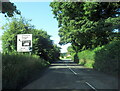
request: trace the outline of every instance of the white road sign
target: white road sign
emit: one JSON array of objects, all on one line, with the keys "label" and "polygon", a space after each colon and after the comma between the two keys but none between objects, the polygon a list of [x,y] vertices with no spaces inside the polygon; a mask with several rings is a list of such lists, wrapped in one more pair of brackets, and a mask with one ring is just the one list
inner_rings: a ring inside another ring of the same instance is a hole
[{"label": "white road sign", "polygon": [[18,34],[17,37],[17,51],[20,52],[28,52],[32,51],[32,34]]}]

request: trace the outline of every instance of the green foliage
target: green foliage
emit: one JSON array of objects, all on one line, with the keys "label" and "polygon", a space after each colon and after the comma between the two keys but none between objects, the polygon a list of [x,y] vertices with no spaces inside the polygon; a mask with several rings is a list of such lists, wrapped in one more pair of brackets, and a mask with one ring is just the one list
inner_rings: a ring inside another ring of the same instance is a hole
[{"label": "green foliage", "polygon": [[1,12],[6,15],[4,16],[7,17],[7,16],[10,17],[14,16],[14,14],[20,14],[20,12],[21,11],[17,10],[17,8],[14,3],[8,2],[2,2],[0,0],[0,3],[2,3],[2,11]]},{"label": "green foliage", "polygon": [[120,14],[120,12],[117,10],[119,10],[120,4],[119,2],[88,2],[84,4],[84,8],[83,8],[85,12],[85,17],[90,20],[94,21],[98,21],[102,19],[106,19],[110,17],[115,17],[115,14]]},{"label": "green foliage", "polygon": [[46,31],[35,29],[34,26],[29,23],[30,21],[31,20],[26,20],[26,19],[21,17],[19,18],[12,18],[10,21],[10,22],[3,26],[3,28],[5,31],[2,37],[2,41],[3,53],[10,53],[8,54],[12,53],[17,54],[17,34],[32,34],[33,39],[32,42],[33,45],[32,54],[40,55],[39,56],[47,61],[51,61],[51,62],[56,60],[59,59],[60,52],[60,48],[55,45],[54,46],[52,40],[50,40],[50,35],[48,35]]},{"label": "green foliage", "polygon": [[33,26],[29,23],[27,23],[31,20],[25,20],[25,19],[21,17],[19,18],[12,18],[9,23],[6,23],[2,28],[5,30],[2,36],[2,45],[3,53],[7,53],[14,52],[14,53],[17,52],[17,34],[26,34],[27,32],[27,34],[31,33],[32,29],[33,31]]},{"label": "green foliage", "polygon": [[33,34],[33,54],[36,54],[43,58],[43,59],[48,60],[52,60],[53,55],[53,51],[54,53],[55,51],[53,44],[51,39],[50,41],[50,36],[47,34],[48,33],[42,30],[40,30],[34,29],[34,31],[33,29],[31,33]]},{"label": "green foliage", "polygon": [[60,56],[63,58],[67,56],[67,53],[60,53]]},{"label": "green foliage", "polygon": [[78,53],[79,60],[79,64],[81,64],[87,67],[93,68],[93,66],[95,59],[95,52],[100,50],[102,47],[98,47],[94,49],[89,50],[91,49],[83,51]]},{"label": "green foliage", "polygon": [[66,59],[71,59],[71,56],[67,56]]},{"label": "green foliage", "polygon": [[[60,48],[55,45],[54,46],[51,39],[50,41],[50,35],[48,35],[46,31],[35,29],[34,26],[29,23],[30,20],[25,20],[27,19],[21,17],[19,18],[12,18],[7,24],[3,26],[4,31],[5,30],[3,35],[2,38],[3,56],[3,60],[2,64],[3,70],[3,88],[8,89],[14,89],[18,88],[23,84],[33,77],[38,73],[45,67],[49,64],[49,60],[51,62],[57,60],[58,60],[59,56]],[[28,53],[18,53],[17,50],[17,34],[32,34],[33,39],[32,41],[33,46],[32,55],[28,55]]]},{"label": "green foliage", "polygon": [[73,58],[74,62],[79,63],[79,59],[77,53],[74,54],[74,60]]},{"label": "green foliage", "polygon": [[120,41],[114,41],[109,44],[105,46],[100,50],[95,52],[95,62],[93,66],[95,70],[96,69],[104,72],[112,73],[116,73],[120,71],[119,67],[120,55]]},{"label": "green foliage", "polygon": [[[96,48],[96,47],[105,45],[114,40],[120,40],[120,32],[117,33],[113,30],[116,29],[120,30],[120,23],[119,25],[120,17],[120,10],[119,12],[120,7],[120,3],[118,2],[83,2],[51,2],[50,5],[52,7],[53,15],[54,13],[54,18],[56,18],[58,22],[58,27],[60,27],[59,32],[60,40],[59,44],[63,45],[69,43],[71,43],[72,47],[74,53],[71,53],[75,56],[71,59],[75,59],[73,60],[77,62],[78,58],[77,56],[79,51]],[[91,55],[93,55],[92,53]],[[91,57],[90,59],[92,59]]]},{"label": "green foliage", "polygon": [[62,58],[63,60],[66,59],[71,59],[71,56],[69,52],[64,52],[66,53],[60,53],[61,60]]},{"label": "green foliage", "polygon": [[68,52],[71,56],[74,52],[76,51],[74,51],[72,46],[69,46],[67,49]]},{"label": "green foliage", "polygon": [[51,49],[49,54],[50,54],[51,59],[50,62],[56,61],[59,60],[60,54],[60,49],[62,48],[59,47],[55,44],[54,44],[52,49]]},{"label": "green foliage", "polygon": [[93,52],[89,50],[86,50],[78,53],[79,59],[85,59],[86,60],[87,59],[94,60],[94,52]]},{"label": "green foliage", "polygon": [[78,53],[78,47],[74,45],[72,45],[67,48],[68,52],[71,56],[71,59],[75,61],[74,62],[78,63],[79,62]]},{"label": "green foliage", "polygon": [[71,59],[75,61],[74,58],[75,53],[72,53],[71,55]]},{"label": "green foliage", "polygon": [[95,49],[90,50],[86,50],[78,53],[79,59],[79,64],[81,64],[87,67],[97,69],[95,70],[102,71],[108,73],[117,74],[120,69],[119,70],[119,66],[118,68],[120,57],[119,59],[120,53],[120,47],[119,49],[120,45],[120,41],[113,41],[108,44],[104,46],[95,48]]},{"label": "green foliage", "polygon": [[48,66],[50,64],[48,63],[45,61],[43,61],[45,60],[38,57],[40,56],[32,55],[34,56],[28,55],[12,55],[14,54],[10,55],[9,54],[5,55],[7,54],[2,54],[2,70],[3,74],[2,78],[3,76],[2,81],[3,81],[2,83],[3,89],[18,89],[26,82],[30,79],[32,78],[42,70],[43,68]]},{"label": "green foliage", "polygon": [[119,10],[120,3],[116,2],[115,3],[107,2],[69,2],[51,2],[50,6],[52,7],[53,15],[54,13],[55,17],[58,21],[58,26],[60,27],[59,32],[60,40],[60,44],[63,44],[72,43],[72,47],[73,46],[79,47],[77,48],[78,49],[74,48],[76,52],[82,50],[89,49],[104,45],[108,43],[114,39],[113,36],[114,35],[115,35],[117,39],[119,37],[118,34],[114,33],[113,34],[113,29],[119,29],[119,23],[120,17],[117,18],[116,14],[119,16],[120,13]]}]

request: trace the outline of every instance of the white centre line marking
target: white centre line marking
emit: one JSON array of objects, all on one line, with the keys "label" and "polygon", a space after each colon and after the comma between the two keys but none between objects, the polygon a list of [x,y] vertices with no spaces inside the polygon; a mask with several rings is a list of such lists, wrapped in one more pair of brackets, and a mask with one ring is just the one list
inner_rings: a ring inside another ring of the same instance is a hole
[{"label": "white centre line marking", "polygon": [[[86,82],[85,83],[94,90],[97,91],[95,87],[93,87],[90,83]],[[66,64],[64,65],[68,66],[66,67],[70,69],[70,71],[71,71],[76,75],[78,74],[73,70]]]},{"label": "white centre line marking", "polygon": [[90,86],[90,87],[96,91],[97,91],[92,85],[87,82],[85,82],[86,84]]},{"label": "white centre line marking", "polygon": [[70,68],[69,68],[76,76],[78,74],[73,70]]},{"label": "white centre line marking", "polygon": [[70,72],[71,71],[76,75],[78,74],[73,70],[66,64],[67,68],[69,68]]}]

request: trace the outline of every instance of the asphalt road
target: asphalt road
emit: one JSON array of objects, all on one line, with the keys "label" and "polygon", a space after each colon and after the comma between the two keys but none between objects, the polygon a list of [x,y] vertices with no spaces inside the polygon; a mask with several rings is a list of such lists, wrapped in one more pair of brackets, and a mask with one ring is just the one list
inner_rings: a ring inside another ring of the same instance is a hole
[{"label": "asphalt road", "polygon": [[79,65],[69,60],[64,60],[51,64],[51,65],[43,74],[40,78],[35,81],[31,83],[22,89],[75,89],[73,90],[78,89],[92,89],[94,91],[98,91],[98,89],[118,89],[118,78],[117,76],[115,77],[99,72],[92,70],[94,69],[89,69]]}]

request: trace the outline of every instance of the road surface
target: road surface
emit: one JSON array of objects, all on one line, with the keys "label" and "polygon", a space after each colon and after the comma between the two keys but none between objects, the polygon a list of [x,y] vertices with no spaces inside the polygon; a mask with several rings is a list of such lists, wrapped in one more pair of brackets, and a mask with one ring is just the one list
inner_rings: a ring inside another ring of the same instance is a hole
[{"label": "road surface", "polygon": [[86,68],[75,63],[69,60],[62,60],[55,63],[52,63],[50,67],[46,70],[40,78],[26,86],[26,87],[23,88],[23,90],[26,89],[75,89],[73,90],[78,89],[92,89],[94,91],[98,91],[98,89],[118,89],[118,81],[117,77],[115,77],[99,72],[93,70],[88,68]]}]

